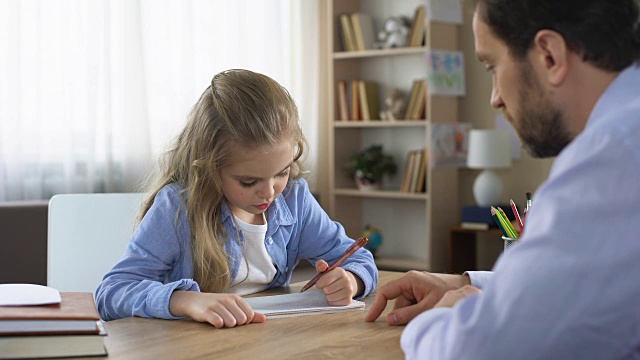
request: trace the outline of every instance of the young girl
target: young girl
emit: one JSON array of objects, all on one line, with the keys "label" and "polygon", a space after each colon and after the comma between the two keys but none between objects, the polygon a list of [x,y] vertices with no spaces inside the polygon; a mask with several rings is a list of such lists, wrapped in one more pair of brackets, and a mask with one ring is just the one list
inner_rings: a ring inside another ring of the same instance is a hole
[{"label": "young girl", "polygon": [[[324,272],[354,241],[347,237],[342,226],[330,219],[312,196],[305,180],[301,178],[301,159],[305,150],[305,139],[301,131],[297,108],[289,93],[270,77],[245,70],[229,70],[216,75],[191,111],[187,124],[167,154],[161,174],[142,207],[139,224],[123,257],[105,276],[96,293],[97,307],[103,320],[135,316],[174,319],[188,316],[196,321],[207,322],[218,328],[265,321],[265,316],[254,312],[240,296],[288,284],[295,266],[304,258],[314,263],[318,272]],[[370,251],[360,249],[339,267],[322,277],[317,283],[331,305],[346,305],[354,298],[365,297],[376,287],[378,274]]]}]

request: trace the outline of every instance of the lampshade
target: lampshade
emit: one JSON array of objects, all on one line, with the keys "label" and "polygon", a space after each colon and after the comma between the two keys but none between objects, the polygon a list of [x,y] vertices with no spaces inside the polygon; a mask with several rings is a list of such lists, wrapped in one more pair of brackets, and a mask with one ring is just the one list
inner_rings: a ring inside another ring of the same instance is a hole
[{"label": "lampshade", "polygon": [[471,129],[469,136],[467,162],[468,167],[474,169],[486,169],[505,168],[511,166],[511,159],[508,135],[505,131],[496,129]]},{"label": "lampshade", "polygon": [[511,161],[508,134],[503,131],[495,129],[485,130],[474,129],[470,131],[469,137],[467,161],[467,167],[475,169],[484,169],[475,179],[473,187],[473,192],[476,203],[480,206],[490,206],[499,204],[502,193],[503,186],[501,180],[498,176],[492,169],[510,167]]}]

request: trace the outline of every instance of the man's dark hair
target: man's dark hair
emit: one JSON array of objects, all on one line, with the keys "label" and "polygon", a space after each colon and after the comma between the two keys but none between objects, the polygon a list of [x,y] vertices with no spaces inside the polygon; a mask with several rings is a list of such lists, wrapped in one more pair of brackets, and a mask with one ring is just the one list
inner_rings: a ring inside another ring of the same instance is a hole
[{"label": "man's dark hair", "polygon": [[512,56],[521,60],[533,44],[533,40],[538,30],[547,29],[555,31],[562,35],[571,50],[582,55],[583,59],[601,69],[612,71],[620,71],[640,59],[640,33],[638,0],[475,0],[477,12],[481,19],[487,23],[496,36],[506,43]]}]

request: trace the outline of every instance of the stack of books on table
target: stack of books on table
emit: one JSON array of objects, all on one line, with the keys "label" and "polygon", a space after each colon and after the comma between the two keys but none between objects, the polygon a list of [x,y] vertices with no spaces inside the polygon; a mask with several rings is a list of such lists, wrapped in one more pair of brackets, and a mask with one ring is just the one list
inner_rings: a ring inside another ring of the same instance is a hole
[{"label": "stack of books on table", "polygon": [[[42,288],[51,289],[43,286],[27,284],[2,284],[0,288],[0,359],[50,358],[92,356],[106,356],[107,352],[104,346],[104,341],[106,333],[101,322],[91,293],[75,292],[65,292],[59,293],[57,303],[55,297],[42,297],[42,292],[38,293],[38,287]],[[17,296],[21,291],[25,296]]]}]

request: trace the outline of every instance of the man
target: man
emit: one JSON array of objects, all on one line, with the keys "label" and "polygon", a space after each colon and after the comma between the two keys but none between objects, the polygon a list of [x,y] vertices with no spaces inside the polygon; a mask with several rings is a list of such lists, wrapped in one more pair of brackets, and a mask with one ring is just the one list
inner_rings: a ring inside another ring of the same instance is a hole
[{"label": "man", "polygon": [[390,325],[409,324],[403,332],[401,344],[407,358],[446,359],[599,359],[640,358],[640,234],[640,124],[640,34],[637,3],[632,0],[477,0],[473,23],[477,56],[493,77],[492,106],[501,109],[518,133],[527,151],[537,157],[557,156],[549,177],[536,192],[520,243],[506,251],[497,262],[492,272],[469,272],[469,276],[428,274],[414,271],[380,289],[365,321],[374,321],[381,313],[388,300],[395,299],[395,309],[386,316]]}]

